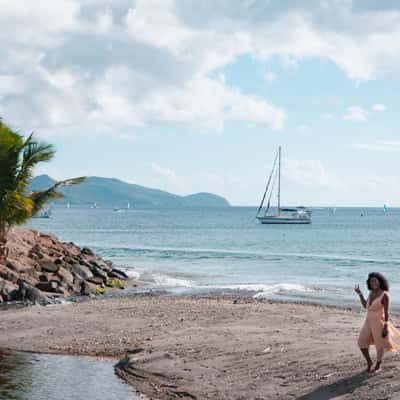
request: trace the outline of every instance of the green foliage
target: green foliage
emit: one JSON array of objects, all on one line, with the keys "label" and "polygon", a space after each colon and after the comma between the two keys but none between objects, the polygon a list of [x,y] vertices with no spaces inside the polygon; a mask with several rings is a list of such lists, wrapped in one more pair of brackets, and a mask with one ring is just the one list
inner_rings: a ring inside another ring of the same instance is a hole
[{"label": "green foliage", "polygon": [[55,156],[55,150],[52,145],[40,142],[35,139],[34,134],[30,134],[25,140],[23,136],[9,127],[0,118],[0,243],[6,243],[6,235],[9,228],[15,225],[23,224],[30,218],[40,211],[48,200],[63,197],[56,189],[65,186],[69,186],[80,183],[85,179],[83,177],[57,182],[48,189],[29,193],[29,185],[33,175],[34,169],[38,164],[49,161]]},{"label": "green foliage", "polygon": [[123,289],[125,288],[123,282],[121,280],[117,279],[107,279],[105,286]]},{"label": "green foliage", "polygon": [[98,286],[96,289],[96,295],[103,295],[105,292],[105,288]]}]

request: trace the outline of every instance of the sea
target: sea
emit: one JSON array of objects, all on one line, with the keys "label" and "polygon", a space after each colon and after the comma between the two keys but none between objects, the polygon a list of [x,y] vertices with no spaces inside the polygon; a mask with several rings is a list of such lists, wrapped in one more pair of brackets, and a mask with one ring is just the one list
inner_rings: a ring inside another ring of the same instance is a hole
[{"label": "sea", "polygon": [[358,305],[358,298],[354,292],[354,285],[358,284],[367,295],[366,279],[369,272],[381,272],[387,277],[391,285],[390,289],[392,306],[400,309],[400,209],[392,208],[386,212],[380,208],[313,208],[311,225],[262,225],[255,218],[257,207],[235,207],[216,209],[121,209],[116,211],[112,209],[72,207],[68,208],[54,208],[50,219],[32,219],[27,227],[53,233],[63,240],[92,248],[102,256],[113,261],[116,267],[122,268],[133,278],[146,282],[149,290],[163,290],[177,294],[206,293],[234,293],[250,295],[256,298],[350,306]]}]

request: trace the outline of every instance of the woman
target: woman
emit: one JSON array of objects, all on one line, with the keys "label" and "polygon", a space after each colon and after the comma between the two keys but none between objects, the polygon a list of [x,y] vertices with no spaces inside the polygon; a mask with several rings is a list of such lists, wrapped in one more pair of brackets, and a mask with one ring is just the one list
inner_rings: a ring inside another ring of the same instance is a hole
[{"label": "woman", "polygon": [[[382,274],[373,272],[368,275],[367,286],[370,292],[366,301],[358,285],[355,286],[355,292],[359,295],[361,303],[367,310],[367,316],[359,336],[358,343],[360,349],[367,362],[367,372],[376,372],[380,371],[382,361],[385,351],[397,351],[400,347],[393,342],[394,337],[400,338],[400,333],[389,321],[389,294],[388,296],[389,285],[387,280]],[[375,344],[377,355],[377,360],[375,365],[372,369],[373,364],[369,352],[369,346]]]}]

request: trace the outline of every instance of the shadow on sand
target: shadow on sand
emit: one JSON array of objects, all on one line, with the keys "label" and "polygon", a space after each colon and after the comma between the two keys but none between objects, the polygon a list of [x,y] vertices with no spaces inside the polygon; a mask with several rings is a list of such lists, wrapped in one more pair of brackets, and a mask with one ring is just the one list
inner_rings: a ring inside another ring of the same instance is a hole
[{"label": "shadow on sand", "polygon": [[347,394],[351,394],[355,389],[363,385],[364,382],[368,379],[369,375],[365,372],[362,372],[355,375],[349,377],[341,379],[328,385],[318,387],[310,393],[300,396],[295,400],[328,400],[333,399],[339,396]]}]

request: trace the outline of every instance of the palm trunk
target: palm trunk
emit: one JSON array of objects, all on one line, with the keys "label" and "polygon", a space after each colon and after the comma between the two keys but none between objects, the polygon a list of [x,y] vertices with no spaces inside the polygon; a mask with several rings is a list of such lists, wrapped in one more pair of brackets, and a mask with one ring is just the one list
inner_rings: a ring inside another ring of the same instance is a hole
[{"label": "palm trunk", "polygon": [[7,244],[7,235],[8,231],[6,223],[2,221],[0,221],[0,263],[5,263],[7,260],[8,251]]}]

